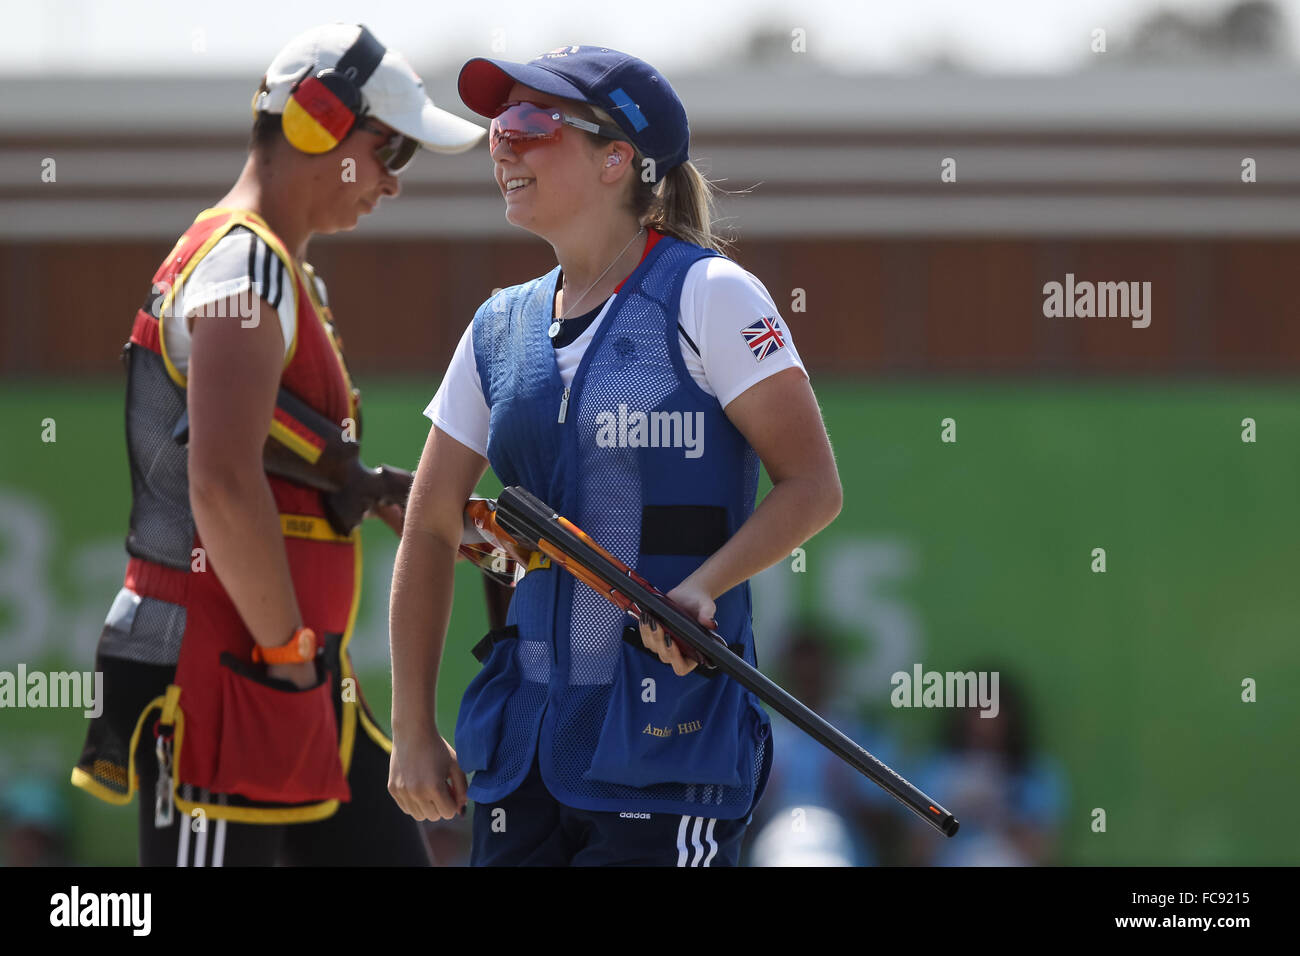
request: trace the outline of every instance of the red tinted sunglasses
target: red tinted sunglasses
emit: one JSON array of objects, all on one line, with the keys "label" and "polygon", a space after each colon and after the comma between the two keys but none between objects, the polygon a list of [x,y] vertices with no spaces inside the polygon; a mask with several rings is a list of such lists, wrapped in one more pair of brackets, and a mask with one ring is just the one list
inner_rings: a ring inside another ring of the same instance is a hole
[{"label": "red tinted sunglasses", "polygon": [[525,101],[504,103],[491,120],[489,135],[490,151],[495,151],[499,143],[506,142],[514,152],[521,152],[537,145],[555,140],[563,126],[567,125],[610,139],[623,140],[626,136],[621,130],[564,113],[558,108],[545,106]]}]

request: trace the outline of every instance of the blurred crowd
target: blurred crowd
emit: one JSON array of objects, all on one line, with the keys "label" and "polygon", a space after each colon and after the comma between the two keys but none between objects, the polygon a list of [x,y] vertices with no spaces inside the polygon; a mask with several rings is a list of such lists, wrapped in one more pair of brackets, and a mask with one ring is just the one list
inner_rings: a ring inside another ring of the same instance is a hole
[{"label": "blurred crowd", "polygon": [[17,867],[40,866],[66,866],[73,862],[69,857],[70,822],[65,795],[49,771],[26,769],[16,772],[0,774],[0,828],[0,865]]},{"label": "blurred crowd", "polygon": [[838,671],[832,645],[814,629],[804,629],[791,639],[776,680],[839,729],[953,813],[961,823],[958,836],[948,840],[914,816],[886,792],[781,717],[774,718],[775,763],[769,785],[755,813],[745,857],[751,866],[863,866],[886,865],[980,866],[1032,866],[1058,864],[1059,830],[1066,803],[1065,780],[1058,761],[1036,746],[1028,703],[1017,677],[1002,667],[984,668],[999,672],[999,708],[996,717],[985,717],[977,707],[954,707],[941,711],[942,732],[928,751],[908,750],[899,743],[898,722],[887,715],[873,720],[862,717],[869,702],[861,699],[851,711],[835,701],[854,700],[832,685]]}]

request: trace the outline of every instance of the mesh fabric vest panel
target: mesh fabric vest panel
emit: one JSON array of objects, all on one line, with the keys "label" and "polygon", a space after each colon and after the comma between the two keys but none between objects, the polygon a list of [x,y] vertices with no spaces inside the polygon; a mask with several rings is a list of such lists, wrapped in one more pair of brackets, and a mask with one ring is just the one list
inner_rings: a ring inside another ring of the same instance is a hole
[{"label": "mesh fabric vest panel", "polygon": [[[754,510],[759,459],[716,402],[693,382],[681,358],[677,326],[681,286],[691,264],[716,253],[667,237],[661,240],[624,284],[612,311],[597,329],[572,382],[565,423],[557,422],[563,390],[547,330],[558,269],[530,283],[504,290],[481,308],[473,321],[475,355],[490,411],[488,458],[504,485],[523,485],[667,592],[705,561],[706,555],[641,553],[643,507],[708,506],[725,510],[727,535],[733,534]],[[538,569],[520,581],[508,615],[519,636],[496,649],[466,693],[457,727],[457,750],[463,769],[476,771],[469,795],[480,802],[496,801],[520,785],[537,750],[545,785],[563,803],[585,809],[685,813],[724,818],[744,817],[765,781],[771,758],[768,721],[752,694],[726,678],[677,677],[666,664],[623,643],[626,615],[558,569]],[[744,583],[716,599],[719,631],[730,643],[744,644],[746,660],[754,661],[749,586]],[[635,447],[648,436],[627,424],[657,414],[664,447]],[[686,418],[703,424],[698,457],[691,457],[684,443]]]}]

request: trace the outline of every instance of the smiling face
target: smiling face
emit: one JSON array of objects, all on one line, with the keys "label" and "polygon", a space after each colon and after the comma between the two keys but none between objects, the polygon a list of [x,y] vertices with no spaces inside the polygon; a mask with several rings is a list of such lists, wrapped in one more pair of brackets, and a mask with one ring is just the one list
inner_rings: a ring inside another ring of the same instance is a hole
[{"label": "smiling face", "polygon": [[312,232],[322,234],[350,230],[356,226],[361,216],[374,211],[383,196],[396,197],[400,191],[399,180],[382,165],[375,155],[375,150],[386,142],[394,131],[371,116],[358,123],[339,146],[328,153],[306,158],[307,176],[311,182],[312,207],[311,212]]},{"label": "smiling face", "polygon": [[[594,141],[578,129],[565,125],[555,138],[516,152],[505,142],[500,142],[492,152],[496,183],[506,201],[506,217],[509,222],[545,238],[567,230],[584,215],[611,201],[608,176],[603,173],[606,156],[612,150],[631,152],[630,145]],[[516,83],[507,96],[507,102],[525,101],[548,107],[556,107],[565,112],[585,118],[586,112],[581,106]]]}]

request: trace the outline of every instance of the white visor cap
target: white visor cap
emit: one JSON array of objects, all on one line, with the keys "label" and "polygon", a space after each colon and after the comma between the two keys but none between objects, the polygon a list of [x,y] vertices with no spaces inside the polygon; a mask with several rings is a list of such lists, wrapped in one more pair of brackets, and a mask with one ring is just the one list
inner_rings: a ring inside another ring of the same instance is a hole
[{"label": "white visor cap", "polygon": [[[361,88],[365,113],[420,142],[426,149],[445,154],[461,153],[473,147],[486,132],[485,128],[435,106],[426,94],[423,82],[401,54],[387,47],[382,61]],[[360,35],[361,29],[357,24],[336,23],[313,28],[290,41],[276,56],[266,71],[266,91],[255,99],[254,110],[282,114],[294,86],[303,76],[334,67]]]}]

